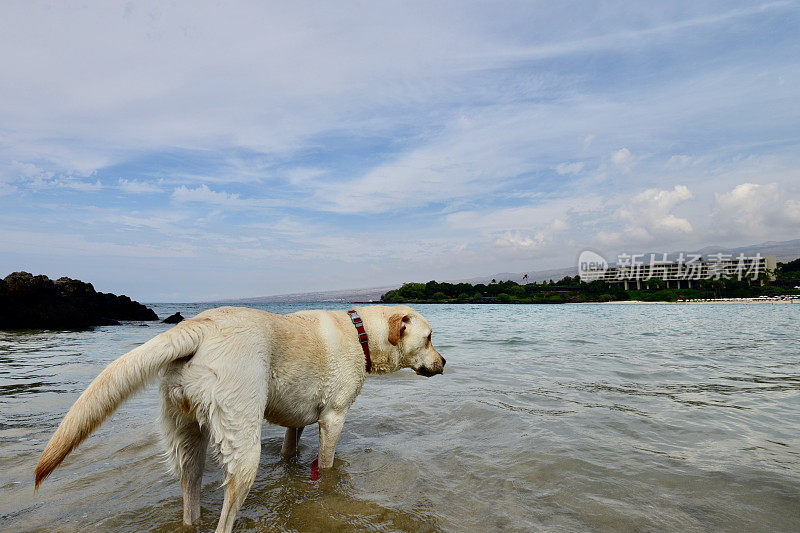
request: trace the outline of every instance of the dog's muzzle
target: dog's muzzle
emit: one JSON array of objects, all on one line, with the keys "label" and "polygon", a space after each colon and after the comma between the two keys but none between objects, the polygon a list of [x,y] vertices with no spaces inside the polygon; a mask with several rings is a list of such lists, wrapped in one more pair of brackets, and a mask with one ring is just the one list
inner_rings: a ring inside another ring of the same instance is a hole
[{"label": "dog's muzzle", "polygon": [[442,363],[440,368],[436,370],[432,370],[424,366],[414,371],[418,374],[426,377],[430,377],[439,374],[443,374],[443,369],[446,362],[445,358],[441,356]]}]

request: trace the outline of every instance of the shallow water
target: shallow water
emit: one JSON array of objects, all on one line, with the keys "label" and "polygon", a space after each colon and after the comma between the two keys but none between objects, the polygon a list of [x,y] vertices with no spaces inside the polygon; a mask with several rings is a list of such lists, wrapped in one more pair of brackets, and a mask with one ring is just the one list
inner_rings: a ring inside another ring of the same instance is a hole
[{"label": "shallow water", "polygon": [[[655,305],[418,305],[435,330],[434,343],[448,361],[445,375],[422,379],[409,370],[368,379],[345,424],[334,468],[317,483],[309,482],[310,465],[316,454],[317,428],[308,427],[296,459],[279,458],[283,429],[264,424],[260,473],[237,519],[236,531],[296,530],[465,531],[497,530],[622,531],[796,531],[800,530],[800,336],[797,305]],[[182,507],[180,489],[161,461],[157,425],[158,402],[155,384],[127,402],[33,494],[32,471],[45,442],[77,396],[111,360],[169,327],[162,324],[136,323],[84,332],[0,333],[0,529],[7,531],[180,531]],[[215,463],[208,461],[202,495],[202,531],[213,530],[222,504],[221,474]],[[274,304],[263,308],[280,314],[307,307],[348,308],[343,304]],[[162,318],[179,309],[188,317],[207,306],[178,304],[154,306]]]}]

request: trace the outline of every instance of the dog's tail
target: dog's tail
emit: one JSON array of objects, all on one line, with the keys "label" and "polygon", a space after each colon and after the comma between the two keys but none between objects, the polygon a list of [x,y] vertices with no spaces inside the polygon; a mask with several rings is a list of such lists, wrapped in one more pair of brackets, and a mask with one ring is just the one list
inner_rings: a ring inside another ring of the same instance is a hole
[{"label": "dog's tail", "polygon": [[189,319],[162,333],[109,364],[79,397],[62,421],[50,440],[42,454],[35,470],[35,489],[59,465],[68,454],[92,433],[124,400],[143,387],[158,374],[159,370],[171,362],[194,355],[200,345],[210,320]]}]

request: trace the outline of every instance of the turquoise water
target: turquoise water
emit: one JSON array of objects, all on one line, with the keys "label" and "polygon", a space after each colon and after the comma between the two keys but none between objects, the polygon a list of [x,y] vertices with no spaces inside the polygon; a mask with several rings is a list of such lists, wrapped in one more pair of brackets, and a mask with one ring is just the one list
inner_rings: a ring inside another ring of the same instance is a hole
[{"label": "turquoise water", "polygon": [[[420,305],[415,307],[433,324],[435,345],[448,361],[445,375],[423,379],[409,370],[368,379],[344,426],[334,469],[318,483],[309,482],[310,464],[316,454],[316,427],[306,430],[296,459],[279,458],[283,429],[264,424],[262,460],[258,477],[239,515],[236,530],[527,531],[715,531],[800,531],[800,337],[797,305]],[[156,385],[128,401],[33,494],[32,473],[42,447],[76,397],[108,362],[167,328],[164,324],[135,323],[83,332],[0,333],[0,529],[12,531],[180,531],[182,509],[179,484],[165,472],[155,421],[158,410]],[[208,461],[202,497],[203,531],[213,530],[222,503],[221,476],[216,465]],[[179,309],[187,317],[207,307],[193,304],[156,305],[161,318]],[[349,308],[346,304],[264,305],[266,310],[283,313],[310,307]]]}]

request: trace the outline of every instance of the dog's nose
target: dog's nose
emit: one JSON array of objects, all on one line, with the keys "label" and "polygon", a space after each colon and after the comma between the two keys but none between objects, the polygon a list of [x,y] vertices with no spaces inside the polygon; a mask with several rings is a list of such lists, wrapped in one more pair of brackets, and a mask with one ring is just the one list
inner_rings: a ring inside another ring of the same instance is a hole
[{"label": "dog's nose", "polygon": [[446,359],[442,356],[440,356],[442,361],[442,364],[443,368],[446,363]]}]

